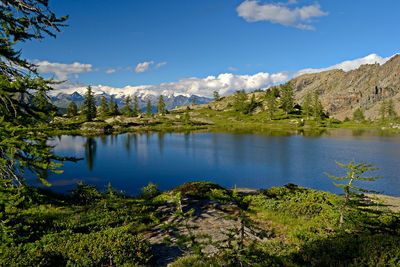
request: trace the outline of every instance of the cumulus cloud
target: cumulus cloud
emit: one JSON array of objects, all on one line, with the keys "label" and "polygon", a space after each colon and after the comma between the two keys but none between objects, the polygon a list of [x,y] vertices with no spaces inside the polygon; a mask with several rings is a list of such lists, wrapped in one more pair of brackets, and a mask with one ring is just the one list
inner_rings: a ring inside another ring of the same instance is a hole
[{"label": "cumulus cloud", "polygon": [[[343,62],[326,68],[316,69],[305,69],[295,72],[290,73],[286,71],[271,74],[262,72],[252,75],[237,75],[230,73],[223,73],[216,76],[212,75],[204,78],[186,78],[173,82],[151,85],[127,86],[120,88],[102,85],[92,86],[94,94],[109,94],[118,97],[122,97],[126,95],[136,95],[140,96],[151,95],[157,96],[161,95],[172,96],[183,95],[187,96],[196,95],[206,97],[212,97],[214,91],[218,91],[220,95],[224,95],[231,94],[240,89],[244,89],[247,91],[252,91],[259,88],[264,89],[276,84],[284,83],[290,79],[308,73],[313,73],[336,69],[341,69],[345,71],[353,70],[364,64],[372,64],[376,63],[383,64],[392,57],[383,58],[375,54],[372,54],[365,57]],[[49,93],[55,95],[62,93],[72,94],[74,91],[84,95],[87,86],[81,83],[68,81],[66,83],[55,85],[55,89]]]},{"label": "cumulus cloud", "polygon": [[365,64],[373,64],[377,63],[382,65],[392,57],[388,57],[384,58],[376,54],[371,54],[365,57],[352,60],[345,61],[335,65],[326,68],[314,69],[310,68],[301,70],[294,73],[292,77],[297,77],[304,74],[316,73],[335,69],[340,69],[347,72],[348,71],[354,70],[358,68],[362,65]]},{"label": "cumulus cloud", "polygon": [[[245,89],[246,91],[250,91],[261,88],[266,88],[272,85],[286,81],[289,78],[287,72],[283,72],[271,74],[262,72],[252,75],[235,75],[231,73],[224,73],[217,76],[209,76],[205,78],[185,78],[175,82],[164,83],[156,85],[127,86],[122,88],[118,88],[102,85],[92,86],[93,94],[101,94],[106,93],[120,97],[126,95],[145,95],[149,94],[158,96],[159,95],[187,95],[185,96],[195,95],[207,97],[212,97],[214,91],[218,91],[222,95],[231,94],[240,89]],[[86,86],[76,83],[69,82],[56,86],[56,89],[49,94],[56,95],[61,92],[71,94],[75,92],[82,94],[86,92]]]},{"label": "cumulus cloud", "polygon": [[75,73],[74,77],[77,77],[78,73],[86,73],[95,71],[92,66],[91,64],[84,64],[77,62],[70,64],[55,63],[53,62],[35,60],[33,63],[38,66],[37,67],[38,72],[43,73],[51,73],[55,74],[58,80],[67,80],[70,75]]},{"label": "cumulus cloud", "polygon": [[116,72],[116,69],[110,68],[105,71],[106,74],[110,74]]},{"label": "cumulus cloud", "polygon": [[155,67],[155,69],[157,69],[167,64],[167,62],[159,62],[161,63],[157,63]]},{"label": "cumulus cloud", "polygon": [[136,67],[135,66],[135,71],[136,73],[140,73],[145,72],[149,70],[150,65],[154,64],[154,61],[147,61],[149,62],[144,62],[138,63]]},{"label": "cumulus cloud", "polygon": [[321,10],[321,6],[317,3],[310,5],[301,7],[297,7],[293,9],[289,8],[289,6],[298,3],[295,1],[290,1],[287,3],[277,2],[279,3],[260,4],[260,0],[246,0],[237,7],[238,16],[244,18],[247,22],[268,21],[286,26],[290,26],[305,30],[313,30],[314,28],[311,24],[311,19],[328,15],[328,13]]}]

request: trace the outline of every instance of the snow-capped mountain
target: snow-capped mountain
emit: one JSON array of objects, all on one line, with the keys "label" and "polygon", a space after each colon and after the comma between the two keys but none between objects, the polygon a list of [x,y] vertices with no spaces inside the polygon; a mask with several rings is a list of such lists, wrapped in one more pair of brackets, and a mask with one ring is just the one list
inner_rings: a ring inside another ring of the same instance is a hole
[{"label": "snow-capped mountain", "polygon": [[[107,98],[113,97],[121,107],[123,99],[129,95],[129,96],[133,97],[138,95],[139,105],[139,109],[145,110],[148,101],[152,102],[152,110],[155,111],[157,103],[159,96],[151,92],[139,92],[131,95],[126,93],[122,94],[119,92],[113,92],[116,94],[110,94],[103,91],[94,91],[94,97],[98,105],[99,104],[101,97],[105,96]],[[86,89],[83,91],[75,91],[71,93],[65,91],[56,95],[50,95],[51,102],[58,107],[64,110],[72,101],[76,103],[79,108],[82,103],[86,93]],[[204,104],[209,102],[213,99],[210,98],[202,97],[194,95],[190,96],[180,95],[163,95],[164,100],[167,109],[172,109],[177,106],[190,105],[192,101],[194,97],[196,104]]]}]

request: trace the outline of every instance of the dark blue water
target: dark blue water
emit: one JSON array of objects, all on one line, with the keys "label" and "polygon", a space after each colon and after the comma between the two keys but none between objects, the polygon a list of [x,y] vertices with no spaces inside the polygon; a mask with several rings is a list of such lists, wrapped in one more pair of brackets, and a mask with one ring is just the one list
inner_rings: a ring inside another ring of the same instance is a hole
[{"label": "dark blue water", "polygon": [[[381,131],[354,131],[341,129],[327,132],[313,137],[301,135],[291,135],[279,136],[248,134],[207,133],[179,134],[175,133],[161,134],[124,134],[94,138],[66,136],[62,136],[52,141],[55,145],[55,152],[59,155],[85,158],[77,163],[68,162],[63,166],[64,173],[50,176],[49,181],[52,185],[52,189],[61,192],[66,192],[74,188],[79,181],[95,185],[102,190],[110,182],[115,189],[124,191],[128,194],[136,194],[140,192],[140,188],[147,185],[150,181],[159,185],[162,190],[170,189],[187,181],[204,180],[214,182],[226,187],[268,188],[272,186],[281,186],[291,182],[303,186],[338,193],[342,190],[334,185],[329,177],[324,172],[339,176],[345,175],[344,169],[336,165],[335,161],[346,163],[354,159],[358,162],[368,162],[381,169],[370,174],[384,176],[383,179],[372,182],[367,182],[361,185],[391,195],[400,197],[400,136],[383,136]],[[27,179],[32,184],[37,184],[33,179]]]}]

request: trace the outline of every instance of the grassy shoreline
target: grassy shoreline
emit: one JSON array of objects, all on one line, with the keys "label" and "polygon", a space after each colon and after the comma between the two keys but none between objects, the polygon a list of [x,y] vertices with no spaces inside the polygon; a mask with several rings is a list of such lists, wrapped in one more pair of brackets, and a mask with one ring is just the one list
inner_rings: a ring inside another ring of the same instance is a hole
[{"label": "grassy shoreline", "polygon": [[[21,265],[58,266],[73,265],[97,266],[105,264],[111,266],[135,265],[156,266],[170,264],[174,266],[215,266],[240,264],[244,266],[264,265],[290,266],[321,265],[349,266],[395,265],[400,263],[400,251],[398,247],[400,240],[399,213],[388,211],[386,205],[372,206],[373,214],[364,210],[346,210],[344,229],[338,226],[338,208],[343,199],[338,195],[297,186],[293,184],[261,190],[247,189],[226,189],[216,184],[205,182],[189,182],[162,193],[152,184],[142,189],[142,194],[136,198],[126,196],[109,187],[102,193],[92,186],[80,184],[69,196],[27,186],[20,190],[26,198],[17,205],[6,209],[6,226],[4,234],[12,234],[12,239],[0,246],[0,265],[8,266]],[[246,235],[241,239],[241,224]]]}]

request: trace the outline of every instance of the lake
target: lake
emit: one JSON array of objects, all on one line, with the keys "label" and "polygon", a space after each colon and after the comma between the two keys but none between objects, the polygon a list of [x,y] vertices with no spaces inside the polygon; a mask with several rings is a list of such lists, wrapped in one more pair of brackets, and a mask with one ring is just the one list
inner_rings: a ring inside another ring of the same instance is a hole
[{"label": "lake", "polygon": [[[169,133],[131,134],[110,135],[101,137],[59,136],[50,142],[54,145],[55,153],[62,156],[72,156],[83,159],[76,163],[66,162],[63,168],[64,173],[50,175],[49,180],[54,191],[67,192],[75,187],[79,181],[95,185],[102,191],[110,181],[113,187],[130,195],[139,194],[141,188],[152,182],[158,184],[161,190],[167,190],[188,181],[204,180],[214,182],[226,187],[266,188],[293,183],[306,187],[338,193],[342,192],[324,172],[339,176],[345,175],[344,169],[336,165],[335,161],[347,163],[354,159],[358,162],[368,162],[381,169],[368,175],[385,177],[374,182],[367,182],[360,185],[394,196],[400,196],[400,137],[389,135],[384,132],[375,130],[357,130],[337,129],[314,134],[272,132],[265,134],[201,133]],[[35,178],[27,178],[29,184],[39,185]]]}]

